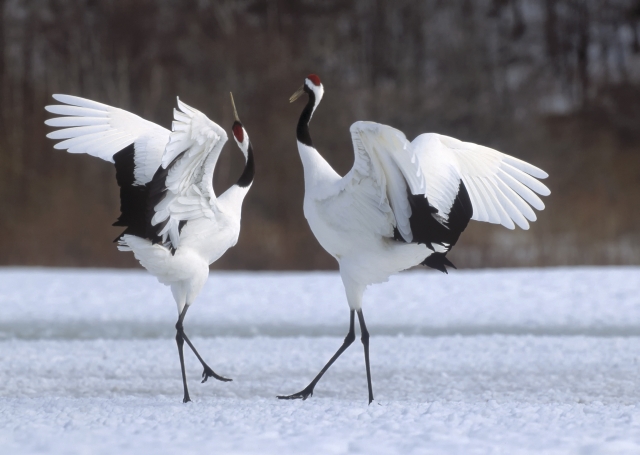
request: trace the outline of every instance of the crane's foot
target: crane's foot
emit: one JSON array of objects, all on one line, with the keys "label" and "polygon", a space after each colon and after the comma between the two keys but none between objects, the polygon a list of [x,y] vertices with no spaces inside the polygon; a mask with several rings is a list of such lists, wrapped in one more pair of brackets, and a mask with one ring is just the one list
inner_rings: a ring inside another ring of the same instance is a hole
[{"label": "crane's foot", "polygon": [[186,403],[191,402],[191,401],[190,397],[188,393],[189,392],[185,393],[183,400],[183,403]]},{"label": "crane's foot", "polygon": [[217,374],[209,367],[205,365],[204,370],[202,374],[202,379],[201,383],[205,383],[208,379],[209,377],[213,377],[213,378],[223,382],[228,382],[232,381],[232,379],[223,377]]},{"label": "crane's foot", "polygon": [[302,399],[303,401],[313,395],[314,387],[310,385],[301,391],[297,393],[287,396],[277,396],[278,399],[292,400],[295,399]]}]

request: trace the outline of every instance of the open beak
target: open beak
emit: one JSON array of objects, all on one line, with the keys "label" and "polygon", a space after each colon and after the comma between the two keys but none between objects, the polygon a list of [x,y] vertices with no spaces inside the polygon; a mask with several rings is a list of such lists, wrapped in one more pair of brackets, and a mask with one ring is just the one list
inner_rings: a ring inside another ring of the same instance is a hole
[{"label": "open beak", "polygon": [[233,108],[235,120],[236,121],[240,123],[241,123],[239,118],[237,112],[234,101],[232,93],[230,92],[231,101]]},{"label": "open beak", "polygon": [[305,93],[304,90],[304,85],[302,85],[290,98],[289,100],[290,102],[291,103],[295,101],[301,96]]}]

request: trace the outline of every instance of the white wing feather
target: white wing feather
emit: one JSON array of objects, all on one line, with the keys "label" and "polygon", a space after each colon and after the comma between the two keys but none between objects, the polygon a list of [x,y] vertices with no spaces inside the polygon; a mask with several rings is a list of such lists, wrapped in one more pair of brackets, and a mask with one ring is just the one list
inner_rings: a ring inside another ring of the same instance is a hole
[{"label": "white wing feather", "polygon": [[327,202],[334,224],[350,222],[352,230],[356,225],[382,236],[389,237],[393,235],[393,228],[396,227],[406,240],[411,241],[412,237],[409,221],[411,210],[407,197],[407,189],[414,194],[424,193],[425,184],[423,174],[418,160],[402,132],[391,127],[377,123],[360,121],[353,124],[350,129],[354,148],[355,160],[351,171],[338,182],[338,190]]},{"label": "white wing feather", "polygon": [[52,139],[65,139],[53,146],[57,149],[65,149],[70,153],[86,153],[113,163],[113,155],[131,144],[135,147],[135,162],[134,175],[136,184],[143,185],[151,180],[160,163],[166,145],[169,139],[170,131],[127,111],[90,100],[70,95],[57,94],[52,97],[57,101],[66,104],[46,106],[46,110],[54,114],[66,116],[46,120],[45,124],[62,129],[51,132],[46,136]]},{"label": "white wing feather", "polygon": [[431,204],[439,210],[439,214],[446,217],[451,209],[461,180],[465,183],[473,208],[473,219],[502,225],[510,229],[515,229],[514,222],[523,229],[529,229],[528,221],[536,221],[536,216],[530,206],[540,210],[544,210],[544,203],[535,193],[546,197],[551,191],[535,178],[543,179],[548,176],[544,171],[528,163],[484,146],[460,141],[453,138],[433,133],[419,135],[411,144],[411,148],[418,157],[425,176],[427,198]]},{"label": "white wing feather", "polygon": [[160,166],[165,169],[169,168],[163,183],[166,190],[165,197],[156,205],[151,224],[156,225],[167,221],[160,233],[164,242],[169,240],[177,250],[179,243],[179,222],[204,217],[215,220],[216,196],[213,189],[213,173],[222,148],[227,140],[226,132],[200,112],[186,105],[178,99],[179,110],[174,110],[174,120],[170,137]]},{"label": "white wing feather", "polygon": [[407,197],[407,190],[414,194],[424,194],[425,188],[424,176],[418,159],[403,132],[389,126],[372,122],[359,121],[353,124],[350,129],[354,148],[363,150],[355,155],[371,157],[372,164],[376,167],[376,173],[384,178],[379,180],[381,187],[381,191],[387,197],[395,219],[395,225],[405,240],[410,242],[413,237],[409,223],[409,219],[412,213]]}]

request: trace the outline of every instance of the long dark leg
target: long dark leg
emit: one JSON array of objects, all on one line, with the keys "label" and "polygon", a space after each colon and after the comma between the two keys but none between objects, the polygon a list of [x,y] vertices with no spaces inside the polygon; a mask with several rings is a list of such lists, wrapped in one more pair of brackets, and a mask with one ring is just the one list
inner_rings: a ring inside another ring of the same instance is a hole
[{"label": "long dark leg", "polygon": [[177,330],[181,336],[191,349],[202,365],[204,369],[202,376],[202,383],[206,382],[209,377],[212,377],[218,380],[225,382],[232,381],[232,379],[226,378],[219,375],[214,372],[205,362],[199,354],[189,339],[184,331],[182,323],[187,311],[189,305],[185,305],[185,306],[176,325]]},{"label": "long dark leg", "polygon": [[361,340],[364,347],[365,362],[367,378],[369,398],[369,405],[373,401],[372,382],[371,377],[369,355],[369,333],[366,326],[362,310],[361,309],[357,311],[361,330]]},{"label": "long dark leg", "polygon": [[292,395],[286,396],[278,396],[279,399],[299,399],[306,400],[308,397],[313,395],[314,388],[324,374],[345,350],[354,342],[355,338],[354,320],[355,310],[350,310],[350,326],[349,331],[342,345],[324,367],[305,389]]},{"label": "long dark leg", "polygon": [[186,313],[187,306],[185,306],[183,310],[179,316],[178,322],[176,324],[176,341],[178,348],[181,367],[182,376],[184,392],[183,403],[191,402],[188,390],[185,368],[183,351],[184,339],[184,335],[182,329],[182,322]]}]

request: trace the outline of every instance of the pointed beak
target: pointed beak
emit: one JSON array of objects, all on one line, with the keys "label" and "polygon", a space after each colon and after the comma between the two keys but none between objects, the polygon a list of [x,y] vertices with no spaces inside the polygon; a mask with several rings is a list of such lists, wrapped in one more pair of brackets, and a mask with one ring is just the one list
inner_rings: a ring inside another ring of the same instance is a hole
[{"label": "pointed beak", "polygon": [[305,93],[304,90],[304,85],[303,85],[291,96],[289,100],[290,102],[291,103],[295,101],[301,96]]},{"label": "pointed beak", "polygon": [[231,101],[233,108],[235,121],[240,122],[240,120],[238,116],[232,93],[230,92]]}]

